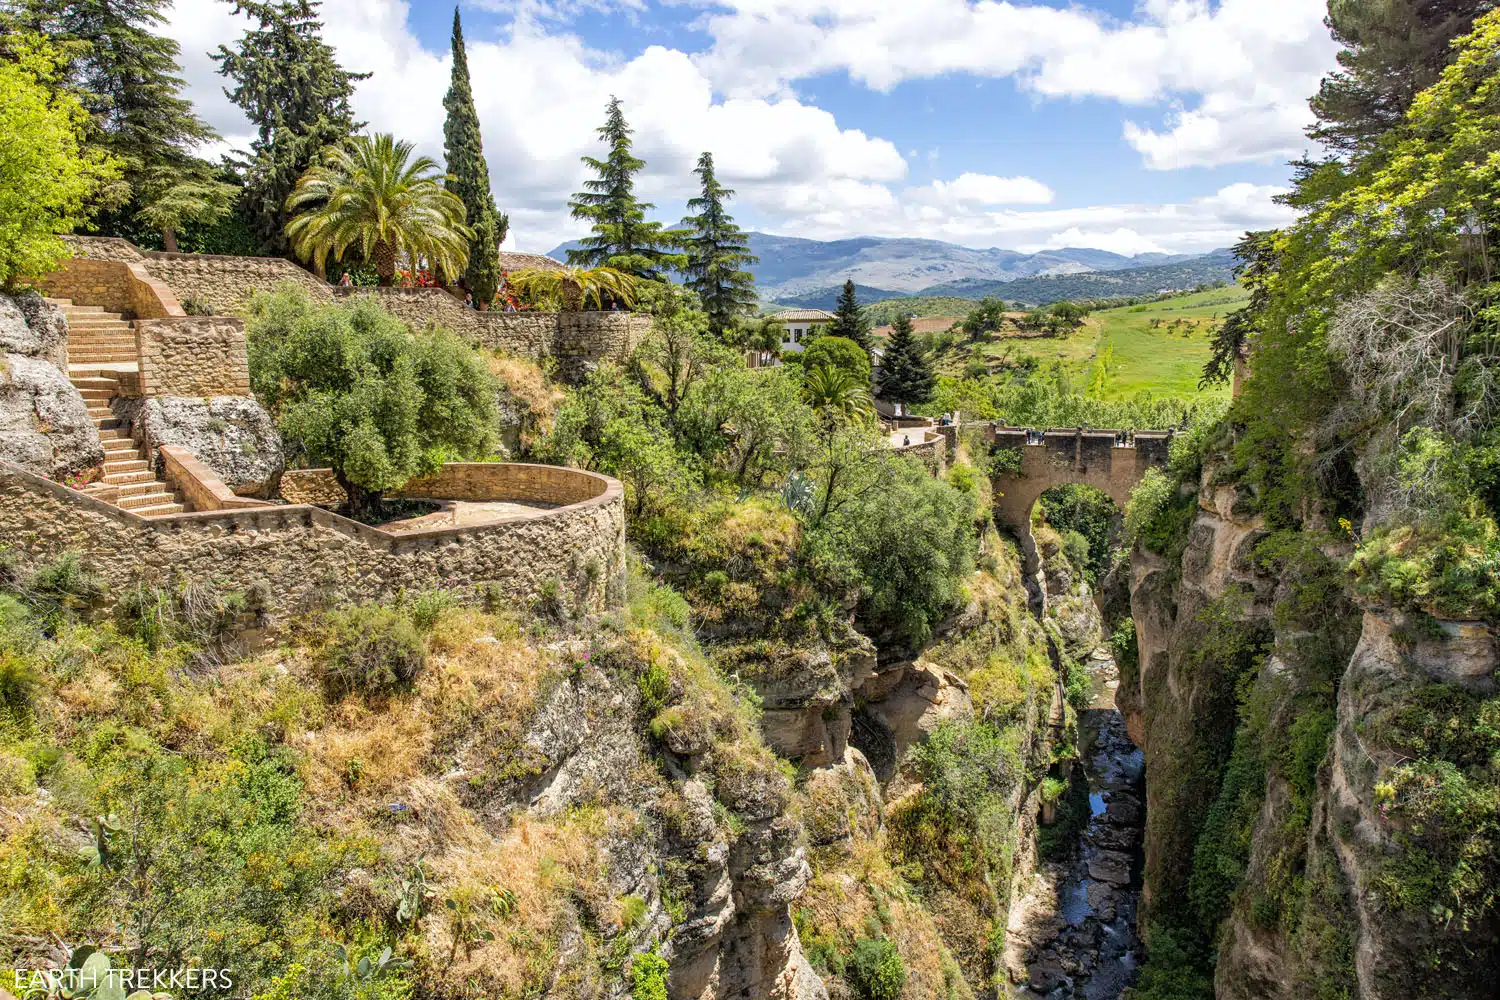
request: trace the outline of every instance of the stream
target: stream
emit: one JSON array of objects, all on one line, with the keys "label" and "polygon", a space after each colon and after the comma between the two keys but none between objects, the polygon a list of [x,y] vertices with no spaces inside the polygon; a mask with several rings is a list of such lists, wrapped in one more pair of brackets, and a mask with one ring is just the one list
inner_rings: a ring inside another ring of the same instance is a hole
[{"label": "stream", "polygon": [[1116,1000],[1135,977],[1140,947],[1134,924],[1141,883],[1144,812],[1143,755],[1128,738],[1123,717],[1114,705],[1117,671],[1113,662],[1102,649],[1088,662],[1096,692],[1090,708],[1081,713],[1079,728],[1082,773],[1088,789],[1089,817],[1069,858],[1041,863],[1018,907],[1014,907],[1007,933],[1006,964],[1016,985],[1010,995],[1019,998]]}]

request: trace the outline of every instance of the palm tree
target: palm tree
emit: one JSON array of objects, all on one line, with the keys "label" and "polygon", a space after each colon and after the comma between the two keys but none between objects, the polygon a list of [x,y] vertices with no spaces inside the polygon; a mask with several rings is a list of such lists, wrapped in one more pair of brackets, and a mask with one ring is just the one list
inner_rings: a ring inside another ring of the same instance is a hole
[{"label": "palm tree", "polygon": [[803,397],[808,404],[820,410],[853,418],[867,417],[873,410],[869,388],[859,377],[845,369],[820,365],[807,371],[804,376]]},{"label": "palm tree", "polygon": [[392,284],[399,252],[409,254],[414,269],[422,257],[445,278],[457,277],[465,270],[472,231],[466,224],[463,201],[442,185],[443,176],[433,160],[425,156],[410,159],[414,146],[386,134],[352,137],[347,146],[326,149],[323,164],[309,168],[299,180],[284,206],[289,213],[304,210],[286,225],[286,234],[296,252],[321,270],[330,256],[337,260],[354,244],[374,264],[382,286]]},{"label": "palm tree", "polygon": [[602,308],[605,297],[623,302],[627,307],[635,303],[636,279],[624,272],[608,267],[586,268],[571,266],[563,268],[531,268],[519,269],[508,274],[507,280],[518,293],[533,302],[570,312],[581,311],[587,301],[592,300],[596,307]]}]

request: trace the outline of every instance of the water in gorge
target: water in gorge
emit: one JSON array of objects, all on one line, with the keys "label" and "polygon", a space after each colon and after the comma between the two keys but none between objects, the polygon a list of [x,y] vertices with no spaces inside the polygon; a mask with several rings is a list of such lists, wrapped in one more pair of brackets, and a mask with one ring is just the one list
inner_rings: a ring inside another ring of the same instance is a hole
[{"label": "water in gorge", "polygon": [[1144,812],[1143,755],[1127,737],[1124,720],[1114,703],[1117,670],[1102,649],[1088,663],[1094,679],[1095,698],[1080,718],[1081,767],[1088,791],[1089,813],[1076,846],[1066,859],[1041,863],[1020,905],[1014,908],[1007,934],[1006,960],[1013,978],[1022,981],[1011,994],[1020,998],[1115,1000],[1134,979],[1140,947],[1135,924],[1141,883]]}]

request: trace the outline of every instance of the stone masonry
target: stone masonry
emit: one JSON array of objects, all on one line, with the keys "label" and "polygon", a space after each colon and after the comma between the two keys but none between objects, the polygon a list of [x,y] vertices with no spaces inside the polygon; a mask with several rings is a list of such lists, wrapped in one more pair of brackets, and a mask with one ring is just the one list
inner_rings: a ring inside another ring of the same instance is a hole
[{"label": "stone masonry", "polygon": [[[493,464],[490,494],[514,494],[529,480],[554,497],[572,496],[575,502],[525,518],[468,526],[432,528],[399,535],[368,527],[308,505],[286,505],[186,513],[146,519],[0,461],[0,532],[24,564],[37,566],[76,551],[115,595],[138,583],[166,586],[194,580],[225,590],[269,589],[273,617],[328,603],[387,599],[400,592],[440,587],[478,595],[482,587],[505,601],[524,602],[554,579],[581,612],[617,606],[623,599],[625,563],[623,488],[618,481],[578,470]],[[485,478],[483,470],[459,469],[446,474],[454,482],[476,484]]]},{"label": "stone masonry", "polygon": [[137,321],[135,327],[139,360],[139,394],[146,397],[163,396],[211,397],[216,396],[251,396],[244,322],[238,318],[188,316]]}]

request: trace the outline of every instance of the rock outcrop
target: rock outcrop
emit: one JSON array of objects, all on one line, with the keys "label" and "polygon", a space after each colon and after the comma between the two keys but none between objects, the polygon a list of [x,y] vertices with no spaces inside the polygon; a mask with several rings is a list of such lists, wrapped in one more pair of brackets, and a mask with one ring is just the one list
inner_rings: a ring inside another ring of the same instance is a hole
[{"label": "rock outcrop", "polygon": [[118,399],[113,403],[116,412],[131,429],[132,437],[154,456],[161,445],[175,445],[189,450],[238,495],[265,498],[273,497],[285,466],[280,436],[270,416],[253,398],[237,396],[192,397],[160,396],[147,399]]},{"label": "rock outcrop", "polygon": [[1145,753],[1148,779],[1145,882],[1142,921],[1216,929],[1215,994],[1229,1000],[1260,1000],[1337,993],[1365,1000],[1487,995],[1484,969],[1500,955],[1495,917],[1466,920],[1402,902],[1437,870],[1414,871],[1409,864],[1436,865],[1429,838],[1441,833],[1401,819],[1389,807],[1405,756],[1391,748],[1391,732],[1409,724],[1419,706],[1461,688],[1488,697],[1497,687],[1495,635],[1480,623],[1443,622],[1356,603],[1343,572],[1349,549],[1310,530],[1270,534],[1243,487],[1217,482],[1206,470],[1181,554],[1167,557],[1138,548],[1132,555],[1131,606],[1138,643],[1138,662],[1124,663],[1118,701]]},{"label": "rock outcrop", "polygon": [[91,476],[103,465],[105,449],[82,396],[66,375],[66,324],[59,311],[32,292],[14,296],[0,296],[0,455],[29,472],[58,480]]}]

